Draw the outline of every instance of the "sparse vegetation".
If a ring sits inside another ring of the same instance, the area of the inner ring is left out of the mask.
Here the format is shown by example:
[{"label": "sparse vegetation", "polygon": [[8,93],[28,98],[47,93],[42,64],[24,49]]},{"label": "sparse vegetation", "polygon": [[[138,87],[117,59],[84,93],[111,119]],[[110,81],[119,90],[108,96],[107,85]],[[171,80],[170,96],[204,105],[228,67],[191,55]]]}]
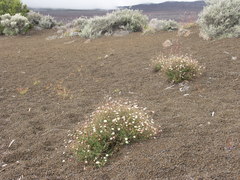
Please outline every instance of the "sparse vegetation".
[{"label": "sparse vegetation", "polygon": [[200,36],[201,36],[205,39],[223,38],[240,37],[240,1],[238,0],[206,0],[207,5],[200,14],[199,17],[198,22],[200,26]]},{"label": "sparse vegetation", "polygon": [[21,95],[25,95],[29,90],[29,88],[17,88],[17,92]]},{"label": "sparse vegetation", "polygon": [[168,57],[161,55],[162,56],[158,56],[153,62],[153,67],[155,72],[161,71],[166,75],[169,81],[175,83],[179,83],[185,80],[191,80],[197,76],[197,75],[201,74],[203,67],[198,64],[198,61],[197,61],[191,57],[187,56],[188,55],[182,56],[180,56],[172,55]]},{"label": "sparse vegetation", "polygon": [[117,151],[124,145],[129,144],[142,140],[147,139],[157,134],[159,131],[154,125],[153,121],[146,112],[146,110],[137,106],[136,104],[132,104],[128,102],[116,101],[112,101],[99,108],[91,115],[89,120],[84,127],[77,131],[76,135],[76,141],[73,148],[77,155],[80,160],[88,164],[93,164],[97,166],[103,166],[108,160],[111,155]]}]

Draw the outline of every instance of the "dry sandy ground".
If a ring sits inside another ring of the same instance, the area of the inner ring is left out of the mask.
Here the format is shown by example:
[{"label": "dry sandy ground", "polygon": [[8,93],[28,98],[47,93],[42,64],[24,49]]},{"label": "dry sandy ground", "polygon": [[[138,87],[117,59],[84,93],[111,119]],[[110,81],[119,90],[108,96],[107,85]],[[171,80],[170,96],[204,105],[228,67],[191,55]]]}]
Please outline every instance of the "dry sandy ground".
[{"label": "dry sandy ground", "polygon": [[[123,37],[105,37],[94,40],[89,43],[84,43],[85,39],[77,38],[69,38],[47,41],[46,38],[53,33],[49,31],[44,31],[40,33],[33,33],[28,36],[10,37],[0,37],[0,180],[47,180],[84,179],[89,180],[100,179],[129,180],[141,179],[145,180],[156,179],[190,179],[240,179],[240,39],[230,39],[211,41],[205,41],[199,38],[197,30],[192,30],[195,32],[190,36],[178,38],[175,32],[162,32],[152,35],[143,35],[136,33]],[[105,167],[98,169],[87,167],[84,171],[84,165],[73,159],[66,151],[64,140],[68,139],[68,130],[72,131],[77,124],[85,121],[87,116],[103,101],[106,96],[125,98],[131,100],[137,100],[140,106],[146,107],[150,110],[156,112],[153,116],[157,125],[161,125],[163,132],[157,139],[134,144],[125,147],[118,152]],[[186,53],[190,54],[206,67],[205,73],[197,79],[188,83],[189,89],[184,92],[180,92],[181,85],[172,86],[161,73],[154,73],[150,67],[150,59],[161,53],[168,54],[172,52]],[[166,39],[173,39],[177,45],[171,49],[163,49],[162,44]]]}]

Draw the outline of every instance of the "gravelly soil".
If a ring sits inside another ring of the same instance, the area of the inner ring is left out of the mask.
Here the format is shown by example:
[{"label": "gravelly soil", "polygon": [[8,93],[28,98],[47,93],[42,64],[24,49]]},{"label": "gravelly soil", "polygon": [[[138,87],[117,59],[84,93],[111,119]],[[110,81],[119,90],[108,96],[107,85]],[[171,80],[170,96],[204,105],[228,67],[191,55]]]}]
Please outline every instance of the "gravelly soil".
[{"label": "gravelly soil", "polygon": [[[7,180],[24,179],[28,180],[47,179],[51,180],[78,179],[101,179],[105,180],[110,179],[198,179],[240,179],[240,39],[228,39],[212,41],[204,41],[198,37],[198,30],[194,29],[193,34],[186,38],[184,37],[178,38],[175,32],[162,32],[152,35],[143,35],[136,33],[123,37],[106,37],[93,40],[89,43],[80,38],[69,38],[47,41],[46,38],[54,32],[48,31],[33,33],[28,36],[8,37],[0,37],[0,179]],[[69,157],[68,153],[62,154],[66,151],[64,141],[69,133],[77,124],[85,121],[87,116],[103,101],[106,96],[125,98],[131,100],[137,100],[140,106],[146,107],[150,110],[156,112],[153,116],[157,125],[161,125],[163,132],[157,139],[134,144],[125,147],[113,157],[107,166],[99,169],[88,167],[84,170],[84,165]],[[190,54],[206,67],[205,73],[200,77],[192,82],[188,82],[189,90],[180,92],[181,85],[172,86],[161,73],[154,73],[150,67],[150,59],[161,53],[168,54],[172,52],[186,53]],[[167,39],[172,39],[176,45],[171,50],[162,48],[162,43]]]}]

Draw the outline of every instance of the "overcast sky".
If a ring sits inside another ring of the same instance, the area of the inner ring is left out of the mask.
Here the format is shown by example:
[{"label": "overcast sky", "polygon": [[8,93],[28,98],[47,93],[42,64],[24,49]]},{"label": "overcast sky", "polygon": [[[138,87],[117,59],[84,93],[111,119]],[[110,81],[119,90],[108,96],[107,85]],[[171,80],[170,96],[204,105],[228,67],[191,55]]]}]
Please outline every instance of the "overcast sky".
[{"label": "overcast sky", "polygon": [[[143,3],[158,3],[163,2],[168,0],[22,0],[22,2],[26,4],[30,7],[39,8],[59,8],[78,9],[97,9],[95,8],[104,9],[111,9],[116,7],[119,6],[133,5]],[[176,1],[195,1],[193,0],[173,0]]]}]

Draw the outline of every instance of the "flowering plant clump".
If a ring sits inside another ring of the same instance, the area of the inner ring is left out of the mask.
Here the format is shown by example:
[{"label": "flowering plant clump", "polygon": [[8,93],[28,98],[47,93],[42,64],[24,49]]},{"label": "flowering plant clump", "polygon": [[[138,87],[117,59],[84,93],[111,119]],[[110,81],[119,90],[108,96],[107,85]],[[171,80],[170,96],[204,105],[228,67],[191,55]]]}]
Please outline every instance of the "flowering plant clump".
[{"label": "flowering plant clump", "polygon": [[188,55],[182,56],[177,56],[173,55],[168,57],[162,56],[158,56],[156,60],[154,60],[154,70],[156,71],[160,71],[164,72],[167,76],[169,81],[173,82],[174,83],[179,83],[185,80],[191,80],[197,76],[197,75],[201,74],[203,67],[199,65],[198,61],[197,61],[191,57],[187,56]]},{"label": "flowering plant clump", "polygon": [[19,14],[14,14],[16,15],[12,16],[9,14],[5,14],[1,16],[0,17],[0,33],[2,33],[6,35],[11,35],[24,34],[29,30],[30,26],[30,24],[27,18]]},{"label": "flowering plant clump", "polygon": [[80,160],[88,164],[94,164],[99,167],[105,165],[111,155],[118,150],[121,146],[142,140],[147,139],[158,134],[159,130],[154,125],[153,121],[146,112],[146,109],[138,107],[136,104],[131,104],[130,102],[112,101],[105,105],[100,107],[91,115],[89,120],[84,127],[77,131],[75,136],[76,140],[73,147],[76,153]]}]

